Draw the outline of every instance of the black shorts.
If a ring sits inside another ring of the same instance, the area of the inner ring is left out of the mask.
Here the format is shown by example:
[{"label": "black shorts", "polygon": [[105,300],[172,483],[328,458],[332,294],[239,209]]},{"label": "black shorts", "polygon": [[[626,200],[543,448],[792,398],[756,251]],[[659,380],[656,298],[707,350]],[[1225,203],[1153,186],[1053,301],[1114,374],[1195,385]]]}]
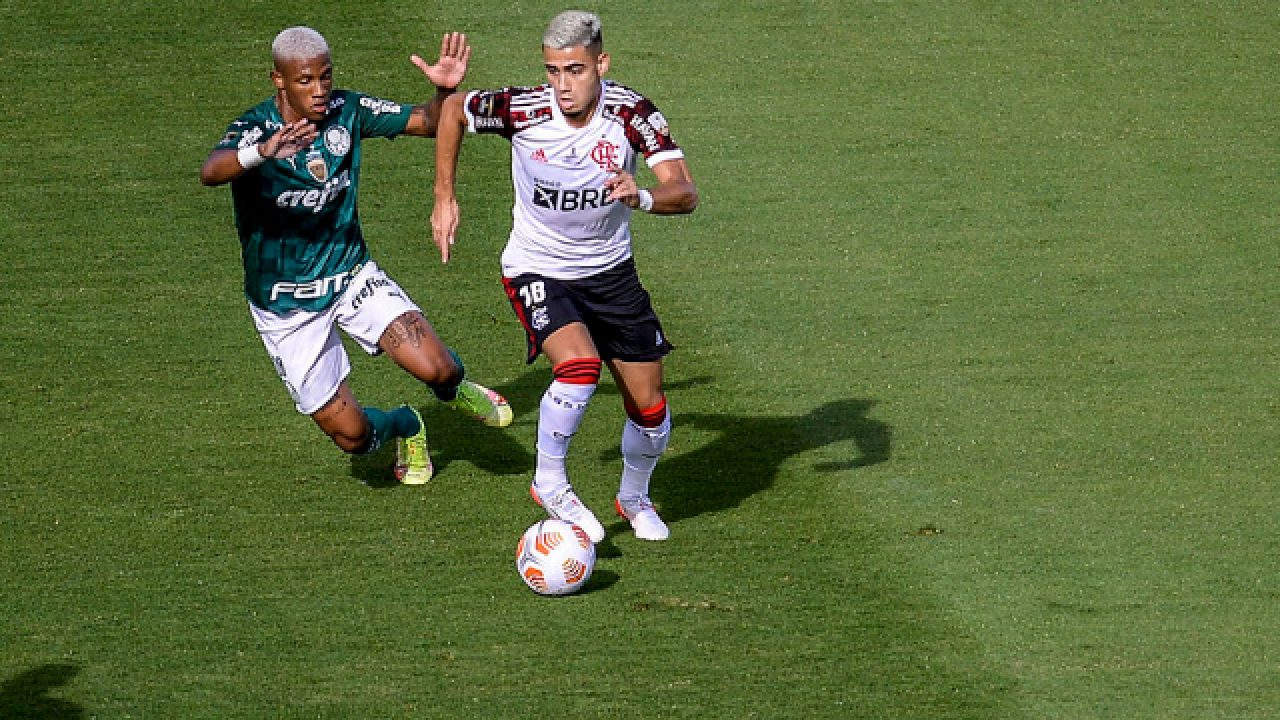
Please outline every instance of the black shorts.
[{"label": "black shorts", "polygon": [[632,258],[608,270],[579,280],[560,280],[535,274],[524,274],[502,280],[514,311],[525,329],[528,342],[528,363],[532,363],[542,351],[542,343],[555,331],[576,321],[585,325],[602,359],[614,359],[632,362],[646,362],[660,359],[673,350],[652,307],[648,292],[641,285]]}]

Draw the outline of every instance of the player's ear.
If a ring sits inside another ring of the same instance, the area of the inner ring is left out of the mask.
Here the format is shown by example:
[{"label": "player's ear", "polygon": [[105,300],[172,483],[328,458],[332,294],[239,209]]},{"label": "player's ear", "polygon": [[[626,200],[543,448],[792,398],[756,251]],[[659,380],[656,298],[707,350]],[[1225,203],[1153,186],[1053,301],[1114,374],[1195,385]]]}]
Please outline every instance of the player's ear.
[{"label": "player's ear", "polygon": [[284,89],[284,76],[277,70],[273,69],[270,74],[271,79],[276,88],[282,90]]},{"label": "player's ear", "polygon": [[601,52],[596,61],[598,74],[602,76],[607,73],[610,65],[610,55],[606,52]]}]

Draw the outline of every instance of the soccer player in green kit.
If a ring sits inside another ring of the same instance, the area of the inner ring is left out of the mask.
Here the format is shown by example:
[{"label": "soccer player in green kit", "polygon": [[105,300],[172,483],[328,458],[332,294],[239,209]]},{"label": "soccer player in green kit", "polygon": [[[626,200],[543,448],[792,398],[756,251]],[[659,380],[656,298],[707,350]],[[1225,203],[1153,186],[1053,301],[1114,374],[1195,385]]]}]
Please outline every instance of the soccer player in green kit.
[{"label": "soccer player in green kit", "polygon": [[418,306],[372,260],[360,228],[357,203],[362,138],[435,135],[442,99],[452,94],[465,75],[470,52],[465,35],[450,33],[443,36],[440,59],[434,66],[414,54],[411,60],[438,90],[429,103],[408,106],[333,87],[333,68],[327,41],[312,28],[294,27],[281,31],[272,44],[274,96],[235,119],[200,169],[201,182],[212,187],[230,182],[242,252],[249,309],[264,344],[299,411],[309,416],[345,453],[369,454],[393,437],[397,440],[396,476],[407,484],[423,484],[433,474],[422,419],[410,405],[387,411],[360,406],[346,380],[351,366],[336,329],[340,328],[369,354],[386,353],[394,362],[428,386],[440,401],[472,414],[489,426],[504,427],[512,421],[512,411],[502,396],[467,379],[460,358],[440,340]]}]

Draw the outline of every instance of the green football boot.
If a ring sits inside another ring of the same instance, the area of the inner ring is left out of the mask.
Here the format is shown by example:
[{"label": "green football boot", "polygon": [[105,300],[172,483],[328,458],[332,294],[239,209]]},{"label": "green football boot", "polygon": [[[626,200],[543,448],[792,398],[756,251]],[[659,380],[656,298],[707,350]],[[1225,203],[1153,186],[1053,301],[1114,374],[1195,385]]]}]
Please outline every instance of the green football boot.
[{"label": "green football boot", "polygon": [[513,417],[513,413],[506,399],[496,392],[476,383],[464,380],[458,388],[456,399],[445,403],[450,407],[470,414],[487,426],[501,428],[511,424]]}]

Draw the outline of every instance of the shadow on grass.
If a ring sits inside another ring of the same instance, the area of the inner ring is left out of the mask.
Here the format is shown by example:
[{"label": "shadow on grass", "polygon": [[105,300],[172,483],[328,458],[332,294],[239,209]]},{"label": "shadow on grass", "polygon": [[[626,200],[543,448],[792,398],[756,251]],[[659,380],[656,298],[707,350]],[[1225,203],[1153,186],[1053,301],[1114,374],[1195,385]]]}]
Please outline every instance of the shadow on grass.
[{"label": "shadow on grass", "polygon": [[[532,454],[507,433],[500,429],[486,427],[473,419],[437,405],[418,408],[428,428],[428,440],[431,457],[437,475],[446,472],[450,464],[456,460],[465,460],[488,472],[498,475],[532,473],[534,462]],[[386,489],[400,486],[393,473],[395,457],[394,443],[388,443],[374,453],[366,456],[350,456],[351,475],[371,488]]]},{"label": "shadow on grass", "polygon": [[61,664],[51,664],[27,671],[5,682],[0,688],[0,720],[71,720],[88,717],[85,709],[75,703],[49,696],[50,692],[68,684],[80,672],[76,666]]},{"label": "shadow on grass", "polygon": [[804,415],[787,417],[761,417],[691,413],[675,415],[675,428],[689,427],[719,433],[715,439],[700,448],[674,457],[668,456],[658,465],[651,493],[666,520],[672,522],[736,507],[744,500],[770,487],[783,463],[794,456],[832,444],[850,442],[854,451],[847,460],[815,464],[815,469],[822,472],[836,472],[882,463],[889,459],[892,445],[891,426],[868,416],[875,401],[863,399],[848,399],[828,402]]},{"label": "shadow on grass", "polygon": [[[499,475],[533,474],[534,456],[506,430],[487,427],[473,419],[433,401],[428,401],[417,407],[428,428],[428,443],[436,474],[446,472],[451,462],[465,460],[488,472]],[[516,423],[527,422],[536,424],[537,406],[550,378],[550,370],[527,372],[513,383],[493,388],[507,398],[513,409]],[[370,487],[378,489],[394,488],[400,485],[391,472],[395,456],[394,443],[388,443],[370,456],[351,456],[351,475]]]},{"label": "shadow on grass", "polygon": [[[429,402],[417,407],[428,427],[428,439],[432,460],[437,474],[446,472],[451,462],[465,460],[488,472],[499,475],[532,475],[535,463],[534,455],[506,431],[487,427],[466,416],[435,402]],[[527,372],[514,382],[493,388],[507,398],[513,409],[516,423],[525,423],[536,426],[539,403],[551,379],[550,368],[539,368]],[[371,455],[350,457],[351,475],[371,488],[386,489],[400,486],[392,471],[395,456],[394,443],[389,443]],[[714,378],[699,377],[665,384],[669,392],[714,382]],[[620,392],[612,383],[606,382],[598,390],[599,395],[616,395]]]}]

